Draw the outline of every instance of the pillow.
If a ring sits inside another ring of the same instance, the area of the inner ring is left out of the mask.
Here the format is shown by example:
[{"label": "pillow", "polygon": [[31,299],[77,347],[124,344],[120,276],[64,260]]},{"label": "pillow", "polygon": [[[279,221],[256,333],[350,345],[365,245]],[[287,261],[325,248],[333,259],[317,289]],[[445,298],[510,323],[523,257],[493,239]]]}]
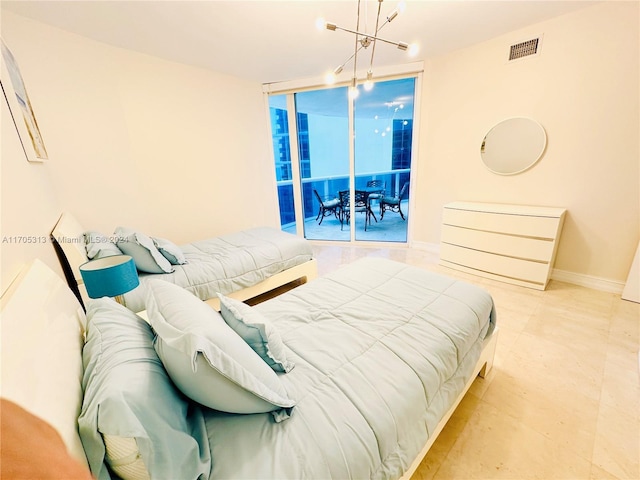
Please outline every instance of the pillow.
[{"label": "pillow", "polygon": [[289,417],[295,402],[289,398],[277,375],[224,321],[220,314],[186,290],[163,280],[154,279],[147,282],[146,305],[148,318],[157,335],[154,345],[169,375],[179,389],[188,397],[208,407],[230,413],[254,413],[271,412],[277,423]]},{"label": "pillow", "polygon": [[181,249],[176,245],[169,240],[155,237],[151,237],[156,247],[165,258],[173,265],[181,265],[187,263],[185,256]]},{"label": "pillow", "polygon": [[123,253],[133,257],[136,267],[140,271],[150,273],[170,273],[175,271],[170,263],[159,251],[154,244],[153,240],[148,236],[130,229],[122,227],[118,227],[115,232],[117,239],[117,245]]},{"label": "pillow", "polygon": [[286,358],[285,347],[279,334],[267,319],[260,313],[241,301],[230,298],[218,293],[221,307],[221,313],[224,320],[275,372],[289,372],[295,365]]},{"label": "pillow", "polygon": [[85,246],[87,255],[90,260],[97,259],[108,256],[118,255],[122,255],[122,251],[117,246],[109,237],[99,232],[91,231],[84,233]]},{"label": "pillow", "polygon": [[[92,474],[99,480],[110,478],[106,464],[128,480],[127,472],[141,466],[140,457],[148,478],[208,478],[211,466],[209,445],[201,407],[188,401],[174,386],[163,367],[153,347],[154,333],[148,324],[135,314],[108,297],[89,301],[87,313],[87,338],[83,351],[84,375],[83,379],[84,399],[78,422],[79,431]],[[117,449],[104,447],[106,442],[110,447],[119,440],[129,445],[131,451],[119,453]]]}]

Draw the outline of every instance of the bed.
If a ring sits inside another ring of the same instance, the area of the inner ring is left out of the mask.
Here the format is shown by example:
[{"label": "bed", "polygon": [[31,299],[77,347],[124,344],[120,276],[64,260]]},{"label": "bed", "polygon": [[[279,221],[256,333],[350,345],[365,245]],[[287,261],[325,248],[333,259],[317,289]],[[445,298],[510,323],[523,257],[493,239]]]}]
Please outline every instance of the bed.
[{"label": "bed", "polygon": [[[86,317],[68,287],[43,263],[36,259],[2,296],[2,394],[58,429],[72,457],[90,467],[96,479],[107,478],[116,471],[124,478],[141,478],[139,469],[152,478],[169,478],[178,471],[180,478],[256,478],[283,479],[410,478],[477,375],[484,375],[491,368],[497,339],[495,310],[490,295],[479,287],[390,260],[366,257],[253,307],[221,295],[221,314],[182,288],[156,279],[147,292],[146,312],[139,316],[108,298],[90,301]],[[266,365],[256,349],[257,361],[247,349],[250,342],[238,332],[222,342],[225,350],[219,359],[205,346],[186,362],[194,368],[180,369],[168,353],[179,346],[172,340],[182,321],[233,328],[224,315],[255,317],[245,325],[257,325],[260,319],[279,335],[280,351],[270,337],[272,356],[288,368],[236,378],[237,370],[246,373],[253,361]],[[250,401],[273,402],[274,408],[244,404],[244,398],[234,397],[228,410],[249,409],[243,412],[218,410],[203,405],[220,399],[193,400],[197,391],[215,382],[213,397],[223,388],[239,388],[246,395],[254,394],[250,382],[272,383],[270,393],[262,392]],[[95,374],[110,371],[119,393],[109,402],[87,407],[104,388],[90,382]],[[170,393],[132,401],[137,395],[149,396],[150,383],[157,382],[169,375],[176,383],[165,383],[185,394]],[[134,450],[117,457],[113,450],[114,440],[129,440]],[[157,403],[180,402],[181,408],[158,407]],[[176,411],[177,418],[158,420],[157,416]],[[145,344],[135,356],[135,337]],[[152,373],[140,381],[141,366]],[[194,377],[202,374],[210,375],[209,381]],[[90,352],[96,347],[101,353],[93,357]],[[128,359],[115,361],[120,353]],[[226,378],[212,378],[216,372]]]},{"label": "bed", "polygon": [[[306,240],[291,234],[270,227],[258,227],[234,233],[192,242],[178,247],[174,245],[184,257],[184,264],[169,263],[161,255],[159,259],[166,262],[168,267],[159,273],[139,272],[140,286],[124,296],[127,307],[136,312],[143,310],[146,282],[151,278],[162,275],[164,279],[187,289],[215,308],[219,308],[217,293],[223,293],[240,300],[246,300],[293,282],[303,283],[317,276],[317,264],[310,245]],[[89,260],[84,236],[90,232],[79,224],[71,214],[64,212],[50,234],[57,251],[69,285],[85,304],[87,297],[78,267]],[[109,237],[102,236],[103,244],[95,244],[99,249],[112,244],[106,240],[118,238],[117,233]],[[148,248],[156,248],[153,243]]]}]

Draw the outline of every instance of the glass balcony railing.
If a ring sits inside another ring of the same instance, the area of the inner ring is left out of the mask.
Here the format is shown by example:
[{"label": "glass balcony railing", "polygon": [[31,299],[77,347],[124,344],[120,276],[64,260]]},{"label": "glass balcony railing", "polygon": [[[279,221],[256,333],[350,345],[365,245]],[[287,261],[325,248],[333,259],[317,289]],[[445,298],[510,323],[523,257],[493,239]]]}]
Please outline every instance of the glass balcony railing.
[{"label": "glass balcony railing", "polygon": [[[339,191],[349,190],[349,175],[340,175],[338,176],[315,177],[302,179],[302,194],[305,229],[305,237],[309,239],[350,241],[350,226],[331,215],[322,219],[317,217],[320,210],[320,205],[314,193],[315,189],[323,200],[339,198]],[[378,200],[373,199],[370,204],[375,217],[364,232],[364,215],[356,215],[356,240],[403,242],[407,242],[407,223],[398,214],[390,213],[385,214],[384,221],[381,221]],[[369,181],[378,180],[384,182],[384,195],[393,197],[399,194],[403,185],[410,180],[410,169],[402,169],[358,174],[355,178],[355,190],[364,189]],[[293,195],[293,181],[277,181],[281,214],[282,230],[295,232],[295,216],[293,211],[282,210],[282,205],[293,204],[290,200]],[[402,208],[406,219],[408,211],[408,195],[403,202]]]}]

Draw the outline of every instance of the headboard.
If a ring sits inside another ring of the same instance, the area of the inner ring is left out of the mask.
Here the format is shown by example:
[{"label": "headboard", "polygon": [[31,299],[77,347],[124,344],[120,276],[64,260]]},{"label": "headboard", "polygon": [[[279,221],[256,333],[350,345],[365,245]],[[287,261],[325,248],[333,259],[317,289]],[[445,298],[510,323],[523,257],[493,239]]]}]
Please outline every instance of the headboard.
[{"label": "headboard", "polygon": [[77,427],[77,419],[82,405],[82,352],[86,322],[84,311],[72,292],[61,278],[40,260],[36,259],[26,266],[12,283],[0,299],[1,323],[1,376],[0,395],[16,403],[29,412],[50,424],[59,433],[72,456],[87,465]]},{"label": "headboard", "polygon": [[84,234],[85,230],[71,214],[64,212],[61,216],[50,234],[53,245],[59,260],[68,285],[84,308],[84,303],[87,298],[79,268],[83,263],[89,261],[85,248]]},{"label": "headboard", "polygon": [[89,261],[85,249],[84,234],[85,230],[71,214],[65,212],[61,216],[51,233],[51,235],[61,248],[70,266],[74,279],[77,284],[82,284],[82,279],[79,268],[84,263]]}]

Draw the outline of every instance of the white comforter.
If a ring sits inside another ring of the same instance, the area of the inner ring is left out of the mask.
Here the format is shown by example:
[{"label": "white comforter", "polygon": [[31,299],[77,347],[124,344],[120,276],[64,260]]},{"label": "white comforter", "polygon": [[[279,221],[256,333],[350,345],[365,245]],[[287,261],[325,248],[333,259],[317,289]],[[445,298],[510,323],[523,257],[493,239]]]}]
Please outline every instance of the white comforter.
[{"label": "white comforter", "polygon": [[482,288],[417,268],[379,258],[365,258],[254,307],[272,322],[282,337],[287,349],[287,358],[295,362],[295,368],[288,373],[279,375],[291,397],[298,401],[290,419],[276,424],[269,414],[237,415],[206,410],[205,414],[212,459],[211,479],[392,479],[400,477],[409,467],[429,438],[437,424],[463,390],[477,363],[485,340],[494,330],[495,316],[492,298]]},{"label": "white comforter", "polygon": [[174,266],[175,272],[166,274],[140,274],[140,286],[125,295],[126,306],[135,312],[144,311],[145,285],[149,278],[160,278],[185,288],[203,300],[216,297],[217,292],[225,294],[255,285],[273,275],[313,259],[311,246],[306,240],[291,234],[270,227],[259,227],[209,239],[194,242],[180,246],[185,255],[188,263]]}]

